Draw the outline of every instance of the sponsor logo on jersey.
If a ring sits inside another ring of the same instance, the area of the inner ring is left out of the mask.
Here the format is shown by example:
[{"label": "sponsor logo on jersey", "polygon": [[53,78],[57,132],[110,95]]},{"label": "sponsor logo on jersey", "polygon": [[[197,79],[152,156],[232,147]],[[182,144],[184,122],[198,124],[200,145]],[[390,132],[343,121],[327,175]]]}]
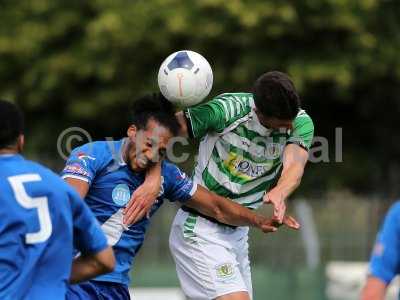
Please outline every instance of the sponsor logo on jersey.
[{"label": "sponsor logo on jersey", "polygon": [[244,179],[250,180],[259,177],[263,175],[271,169],[273,165],[273,161],[269,161],[261,163],[257,163],[231,153],[228,159],[224,161],[225,166],[229,169],[230,173],[240,177]]},{"label": "sponsor logo on jersey", "polygon": [[88,172],[78,163],[74,163],[66,165],[63,171],[64,173],[68,173],[88,177],[90,176]]},{"label": "sponsor logo on jersey", "polygon": [[115,186],[112,192],[112,198],[114,203],[120,206],[124,206],[129,202],[131,195],[129,188],[127,184],[117,184],[119,185]]},{"label": "sponsor logo on jersey", "polygon": [[234,268],[232,263],[226,263],[218,265],[215,267],[216,271],[217,278],[221,279],[225,279],[230,278],[234,275]]}]

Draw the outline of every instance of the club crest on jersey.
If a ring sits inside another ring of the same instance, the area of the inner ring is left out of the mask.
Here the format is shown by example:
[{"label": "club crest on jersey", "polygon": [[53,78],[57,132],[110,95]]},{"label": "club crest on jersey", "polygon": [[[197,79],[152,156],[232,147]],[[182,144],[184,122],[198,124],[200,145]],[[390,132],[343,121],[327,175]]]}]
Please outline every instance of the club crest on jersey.
[{"label": "club crest on jersey", "polygon": [[113,189],[112,194],[112,199],[114,203],[120,206],[124,206],[129,202],[131,195],[129,188],[127,184],[119,184]]},{"label": "club crest on jersey", "polygon": [[234,274],[234,268],[232,263],[226,263],[218,265],[215,267],[217,278],[222,279],[226,279],[231,278]]}]

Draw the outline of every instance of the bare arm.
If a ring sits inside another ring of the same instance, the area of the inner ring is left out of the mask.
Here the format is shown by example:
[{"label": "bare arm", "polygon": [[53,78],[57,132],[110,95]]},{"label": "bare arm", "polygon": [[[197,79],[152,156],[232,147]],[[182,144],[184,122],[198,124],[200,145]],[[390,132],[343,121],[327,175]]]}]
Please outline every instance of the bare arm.
[{"label": "bare arm", "polygon": [[115,266],[115,258],[111,247],[109,247],[104,250],[94,254],[81,255],[73,261],[72,266],[70,278],[69,280],[71,284],[82,282],[103,274],[108,273],[113,271]]},{"label": "bare arm", "polygon": [[89,189],[89,185],[86,181],[78,179],[67,177],[66,176],[65,180],[68,184],[72,186],[78,193],[83,200],[86,196]]},{"label": "bare arm", "polygon": [[180,130],[179,135],[188,138],[189,136],[189,135],[186,118],[184,115],[183,111],[178,111],[180,112],[175,113],[175,115],[177,119],[180,126]]},{"label": "bare arm", "polygon": [[133,193],[129,202],[124,210],[124,218],[123,220],[124,224],[132,224],[140,220],[144,216],[149,213],[151,208],[160,192],[161,186],[161,162],[159,162],[147,170],[145,180]]},{"label": "bare arm", "polygon": [[285,148],[283,155],[283,167],[281,175],[277,185],[264,196],[264,203],[272,203],[274,206],[274,217],[278,222],[282,222],[286,209],[285,201],[287,198],[300,184],[308,158],[308,152],[300,146],[294,144],[288,144]]},{"label": "bare arm", "polygon": [[362,290],[360,300],[384,300],[385,298],[387,287],[386,283],[385,283],[381,280],[373,276],[368,276],[366,284]]},{"label": "bare arm", "polygon": [[[276,227],[272,225],[273,221],[253,212],[239,204],[218,195],[207,190],[203,187],[199,185],[194,195],[185,205],[197,210],[201,213],[216,219],[217,220],[222,223],[237,226],[251,226],[256,227],[266,232],[272,232],[276,231]],[[285,217],[285,224],[289,227],[295,229],[299,228],[297,221],[290,217]]]}]

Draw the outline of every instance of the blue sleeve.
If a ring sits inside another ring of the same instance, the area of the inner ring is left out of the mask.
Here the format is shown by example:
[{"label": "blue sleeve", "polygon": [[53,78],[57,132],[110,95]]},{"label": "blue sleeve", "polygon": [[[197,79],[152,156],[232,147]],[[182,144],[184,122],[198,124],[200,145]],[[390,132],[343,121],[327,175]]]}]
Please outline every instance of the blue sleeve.
[{"label": "blue sleeve", "polygon": [[61,178],[67,178],[67,177],[80,179],[86,181],[90,185],[99,169],[101,164],[102,157],[100,151],[96,151],[96,145],[93,143],[89,143],[79,147],[75,148],[72,152],[66,163],[65,167],[61,173]]},{"label": "blue sleeve", "polygon": [[107,239],[100,226],[97,220],[89,208],[85,203],[75,191],[69,188],[69,195],[70,197],[73,215],[73,226],[74,248],[78,250],[82,253],[96,253],[107,248]]},{"label": "blue sleeve", "polygon": [[370,262],[370,275],[379,278],[387,284],[389,284],[394,277],[399,273],[400,267],[400,247],[399,239],[400,229],[399,231],[400,223],[400,203],[397,203],[390,209],[386,216],[382,227],[378,235],[372,254]]},{"label": "blue sleeve", "polygon": [[170,201],[174,201],[185,202],[191,199],[191,198],[195,192],[197,187],[195,183],[183,172],[176,166],[169,163],[163,164],[163,173],[164,183],[163,183],[165,191],[165,198],[169,199]]}]

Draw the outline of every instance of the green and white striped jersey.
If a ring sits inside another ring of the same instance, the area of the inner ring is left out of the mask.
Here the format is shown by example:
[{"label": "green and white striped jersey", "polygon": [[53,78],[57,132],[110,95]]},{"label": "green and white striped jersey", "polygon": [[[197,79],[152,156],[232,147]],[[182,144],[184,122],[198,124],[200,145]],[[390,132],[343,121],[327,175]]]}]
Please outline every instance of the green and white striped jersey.
[{"label": "green and white striped jersey", "polygon": [[282,157],[284,146],[292,142],[308,150],[312,142],[314,131],[313,122],[304,110],[300,110],[294,121],[292,130],[270,130],[261,125],[254,111],[254,102],[252,93],[226,93],[218,96],[206,103],[195,107],[187,108],[184,113],[190,124],[194,138],[201,139],[198,157],[193,178],[195,182],[218,194],[229,198],[249,208],[258,208],[262,203],[262,197],[276,182],[279,177],[282,166]]}]

